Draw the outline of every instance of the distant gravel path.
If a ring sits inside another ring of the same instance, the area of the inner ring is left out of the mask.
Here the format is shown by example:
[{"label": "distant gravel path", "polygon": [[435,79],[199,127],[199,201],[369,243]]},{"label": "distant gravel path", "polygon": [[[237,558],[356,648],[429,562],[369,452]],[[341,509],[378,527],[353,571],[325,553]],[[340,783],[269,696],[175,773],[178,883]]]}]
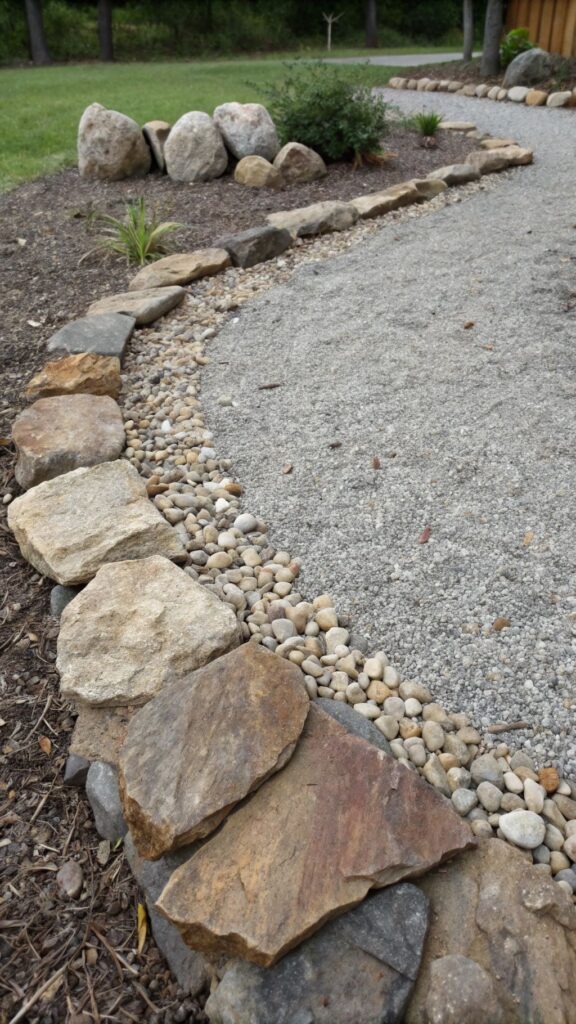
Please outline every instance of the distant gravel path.
[{"label": "distant gravel path", "polygon": [[[536,148],[537,163],[507,176],[498,189],[478,192],[459,206],[389,226],[346,255],[297,272],[286,285],[247,305],[211,346],[212,364],[204,375],[204,398],[219,454],[231,458],[245,486],[245,508],[269,520],[273,541],[303,560],[302,593],[313,595],[327,591],[374,648],[383,647],[405,675],[424,681],[450,710],[470,710],[480,724],[525,718],[537,729],[500,737],[556,757],[571,776],[576,776],[576,427],[576,252],[576,192],[574,181],[576,114],[446,96],[384,91],[386,98],[408,112],[427,107]],[[216,399],[232,393],[237,407],[221,407]],[[490,626],[500,616],[512,624],[498,633]],[[259,384],[283,381],[277,390],[258,391]],[[432,528],[428,544],[417,543],[426,525]],[[286,462],[294,463],[291,475],[280,472]]]}]

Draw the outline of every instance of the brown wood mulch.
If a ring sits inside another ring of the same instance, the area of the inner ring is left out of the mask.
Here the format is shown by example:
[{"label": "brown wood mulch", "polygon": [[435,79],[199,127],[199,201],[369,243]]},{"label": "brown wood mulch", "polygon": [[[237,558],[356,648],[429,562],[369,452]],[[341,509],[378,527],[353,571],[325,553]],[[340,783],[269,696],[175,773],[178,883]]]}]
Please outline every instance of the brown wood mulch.
[{"label": "brown wood mulch", "polygon": [[[54,661],[58,622],[49,615],[50,582],[40,577],[22,558],[6,523],[6,506],[0,505],[0,746],[0,878],[0,1023],[25,1021],[29,1024],[96,1024],[103,1022],[166,1024],[205,1021],[202,1004],[182,994],[149,936],[140,955],[137,951],[138,894],[121,850],[102,843],[94,829],[91,812],[83,793],[62,787],[62,775],[75,716],[72,707],[60,698]],[[89,303],[104,293],[123,289],[134,271],[118,260],[82,257],[96,245],[98,212],[122,215],[126,202],[142,195],[162,220],[176,220],[182,225],[175,238],[175,249],[186,250],[209,244],[218,237],[264,223],[268,212],[328,199],[347,199],[428,173],[439,165],[461,161],[471,145],[463,136],[444,132],[436,149],[422,149],[415,132],[396,128],[385,142],[398,156],[385,167],[354,170],[347,164],[331,165],[327,178],[278,193],[246,189],[227,177],[202,185],[181,185],[159,175],[115,183],[84,181],[74,169],[30,182],[0,197],[0,271],[2,279],[0,362],[0,495],[19,492],[12,477],[14,456],[9,439],[10,425],[23,402],[22,386],[45,360],[44,341],[67,320],[84,313]],[[79,899],[64,898],[56,882],[57,869],[70,858],[81,863],[85,886]]]}]

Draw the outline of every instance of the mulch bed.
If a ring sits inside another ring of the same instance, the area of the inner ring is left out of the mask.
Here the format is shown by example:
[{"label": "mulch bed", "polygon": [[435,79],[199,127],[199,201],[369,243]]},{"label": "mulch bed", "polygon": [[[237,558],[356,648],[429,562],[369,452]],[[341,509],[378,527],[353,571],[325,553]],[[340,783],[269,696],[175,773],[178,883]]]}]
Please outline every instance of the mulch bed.
[{"label": "mulch bed", "polygon": [[[74,719],[72,708],[60,699],[54,662],[58,622],[49,615],[50,582],[40,577],[22,558],[6,523],[6,505],[0,509],[0,684],[0,822],[4,827],[0,850],[1,899],[0,954],[0,1024],[16,1019],[35,1024],[91,1024],[95,1022],[205,1022],[201,1001],[187,1000],[176,984],[150,937],[141,954],[136,953],[138,893],[121,851],[99,841],[84,793],[62,787],[62,775]],[[94,213],[122,214],[126,201],[143,195],[161,219],[181,222],[174,246],[181,251],[209,244],[218,237],[264,223],[267,213],[327,199],[347,199],[422,175],[443,164],[461,161],[470,148],[470,141],[457,134],[443,133],[437,149],[423,149],[413,131],[395,129],[385,142],[398,156],[385,167],[353,171],[349,165],[333,165],[325,179],[278,193],[246,189],[228,177],[202,185],[183,185],[154,174],[143,180],[112,183],[82,181],[74,169],[34,181],[0,197],[0,266],[3,300],[0,364],[0,495],[19,492],[12,475],[14,456],[9,440],[10,425],[23,402],[22,386],[45,360],[44,341],[67,320],[84,313],[89,303],[104,293],[121,290],[135,271],[117,260],[81,259],[95,244],[98,231]],[[62,896],[55,881],[58,868],[69,858],[81,862],[85,889],[76,901]],[[32,999],[30,1010],[21,1010]]]},{"label": "mulch bed", "polygon": [[[504,71],[497,76],[487,77],[482,74],[480,58],[469,61],[461,60],[439,64],[425,65],[407,69],[403,77],[418,79],[424,78],[441,79],[460,81],[464,84],[472,83],[476,84],[483,83],[491,85],[502,85],[504,77]],[[534,88],[540,88],[550,92],[573,89],[576,85],[576,58],[564,58],[559,56],[554,58],[556,67],[555,73],[552,77],[534,85]]]}]

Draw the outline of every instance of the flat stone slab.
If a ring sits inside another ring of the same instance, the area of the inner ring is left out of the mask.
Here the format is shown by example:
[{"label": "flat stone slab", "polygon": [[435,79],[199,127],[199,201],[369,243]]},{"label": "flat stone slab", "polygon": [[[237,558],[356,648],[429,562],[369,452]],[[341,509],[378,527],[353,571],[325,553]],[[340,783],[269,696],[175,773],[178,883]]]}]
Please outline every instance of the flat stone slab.
[{"label": "flat stone slab", "polygon": [[191,948],[239,957],[268,967],[317,930],[323,923],[362,901],[371,888],[381,888],[425,871],[475,843],[470,830],[440,795],[413,773],[382,751],[349,733],[313,703],[298,747],[285,768],[270,779],[224,823],[220,831],[172,876],[156,905],[179,929]]},{"label": "flat stone slab", "polygon": [[449,165],[439,168],[432,172],[427,176],[429,180],[433,180],[440,179],[450,186],[464,184],[471,181],[475,181],[479,179],[480,173],[477,168],[468,163]]},{"label": "flat stone slab", "polygon": [[121,389],[120,360],[114,356],[102,356],[91,353],[78,353],[47,363],[30,381],[25,390],[26,399],[33,400],[61,395],[87,394],[108,396],[117,400]]},{"label": "flat stone slab", "polygon": [[[236,804],[286,764],[292,755],[310,707],[299,667],[253,643],[249,643],[163,688],[156,698],[133,718],[120,757],[121,794],[126,815],[135,844],[142,856],[151,859],[203,837],[213,831]],[[170,736],[168,749],[159,739]]]},{"label": "flat stone slab", "polygon": [[185,560],[185,550],[178,535],[148,498],[145,483],[134,467],[123,459],[89,468],[81,468],[38,485],[13,501],[8,509],[8,524],[14,533],[22,554],[40,573],[65,586],[87,582],[104,563],[145,557],[158,553],[174,560]]},{"label": "flat stone slab", "polygon": [[234,265],[247,268],[278,256],[293,244],[293,239],[290,231],[268,226],[249,229],[236,235],[223,237],[217,240],[215,245],[227,251]]},{"label": "flat stone slab", "polygon": [[359,218],[359,212],[352,203],[337,201],[323,201],[302,208],[278,212],[268,215],[267,220],[269,224],[275,227],[288,230],[295,238],[344,230],[352,226]]},{"label": "flat stone slab", "polygon": [[168,312],[183,301],[186,293],[182,287],[174,287],[149,288],[125,292],[105,297],[91,304],[88,310],[88,317],[92,316],[112,313],[127,315],[134,318],[136,325],[145,325],[153,322]]},{"label": "flat stone slab", "polygon": [[378,1022],[401,1024],[405,1008],[417,976],[428,925],[428,901],[417,887],[408,883],[401,883],[368,897],[362,904],[328,924],[272,968],[264,968],[238,961],[226,970],[220,983],[208,1000],[205,1011],[211,1024],[288,1024],[299,1021],[316,1024],[371,1024]]},{"label": "flat stone slab", "polygon": [[480,174],[494,173],[515,166],[527,165],[533,162],[533,151],[513,144],[489,150],[479,150],[471,152],[467,158],[467,162],[473,166]]},{"label": "flat stone slab", "polygon": [[455,121],[444,121],[439,124],[439,129],[444,130],[466,132],[476,130],[476,126],[473,122]]},{"label": "flat stone slab", "polygon": [[188,253],[183,253],[171,255],[157,261],[141,269],[131,281],[129,287],[130,291],[143,289],[156,288],[173,285],[184,285],[194,280],[207,276],[212,276],[230,265],[230,257],[226,249],[211,248]]},{"label": "flat stone slab", "polygon": [[[61,679],[61,691],[66,697],[97,706],[143,705],[166,685],[186,678],[197,669],[239,643],[238,622],[232,609],[163,556],[154,555],[102,565],[93,579],[63,612],[58,640],[57,666]],[[162,749],[162,756],[168,758],[168,752]]]},{"label": "flat stone slab", "polygon": [[111,397],[86,394],[41,398],[19,414],[12,427],[12,436],[18,455],[14,475],[22,488],[27,489],[83,466],[92,466],[119,458],[125,444],[125,431],[120,408]]},{"label": "flat stone slab", "polygon": [[138,709],[133,706],[109,707],[96,707],[85,704],[78,704],[78,718],[77,716],[69,747],[70,754],[76,755],[89,761],[103,761],[114,766],[118,765],[120,751],[125,740],[130,721]]},{"label": "flat stone slab", "polygon": [[350,201],[351,205],[356,209],[360,217],[364,219],[379,216],[391,211],[418,201],[422,198],[418,188],[411,182],[392,186],[379,192],[361,196]]},{"label": "flat stone slab", "polygon": [[123,361],[127,343],[133,332],[136,321],[134,317],[115,312],[81,318],[70,322],[54,334],[47,343],[47,350],[51,352],[72,354],[77,353],[91,353],[104,356],[114,356]]}]

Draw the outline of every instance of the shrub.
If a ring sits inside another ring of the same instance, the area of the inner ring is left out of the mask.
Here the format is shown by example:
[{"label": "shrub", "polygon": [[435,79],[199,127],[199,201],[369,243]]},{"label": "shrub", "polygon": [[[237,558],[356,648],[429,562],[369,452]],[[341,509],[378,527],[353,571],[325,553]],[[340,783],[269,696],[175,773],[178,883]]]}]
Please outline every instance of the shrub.
[{"label": "shrub", "polygon": [[140,198],[134,202],[127,204],[126,215],[123,220],[107,215],[101,215],[99,219],[106,227],[99,242],[99,249],[124,256],[129,263],[135,263],[141,266],[158,259],[169,251],[165,238],[182,225],[174,222],[165,222],[159,223],[153,214],[148,220],[144,199]]},{"label": "shrub", "polygon": [[369,87],[360,83],[356,74],[351,75],[333,66],[319,63],[305,65],[289,64],[287,78],[277,86],[266,89],[271,114],[275,121],[282,144],[292,140],[309,146],[329,162],[352,159],[360,163],[363,158],[378,155],[381,150],[381,141],[387,130],[386,105],[380,98],[374,96]]},{"label": "shrub", "polygon": [[534,44],[529,39],[529,31],[525,28],[519,28],[511,31],[504,37],[500,47],[500,58],[503,69],[509,66],[512,60],[521,53],[533,48]]},{"label": "shrub", "polygon": [[415,129],[424,137],[431,137],[435,135],[443,119],[442,115],[432,112],[421,112],[413,117],[412,122]]}]

